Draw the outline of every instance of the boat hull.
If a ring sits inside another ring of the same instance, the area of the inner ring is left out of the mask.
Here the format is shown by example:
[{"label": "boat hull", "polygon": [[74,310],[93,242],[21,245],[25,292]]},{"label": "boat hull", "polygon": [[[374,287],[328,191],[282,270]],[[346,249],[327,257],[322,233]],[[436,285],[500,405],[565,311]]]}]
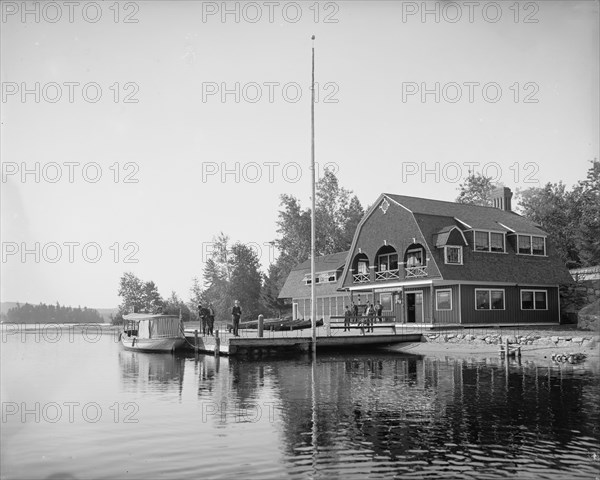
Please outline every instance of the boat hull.
[{"label": "boat hull", "polygon": [[174,337],[154,339],[140,339],[134,336],[121,335],[121,344],[126,350],[148,352],[171,352],[183,346],[185,339],[184,337]]}]

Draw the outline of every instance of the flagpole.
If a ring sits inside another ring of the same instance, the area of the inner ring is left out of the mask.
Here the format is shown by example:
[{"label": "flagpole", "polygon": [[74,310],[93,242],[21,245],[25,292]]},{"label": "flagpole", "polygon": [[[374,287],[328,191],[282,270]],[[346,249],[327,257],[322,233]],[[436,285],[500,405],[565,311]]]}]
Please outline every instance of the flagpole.
[{"label": "flagpole", "polygon": [[316,190],[315,183],[316,179],[315,170],[315,146],[314,135],[315,133],[314,118],[315,92],[314,87],[314,70],[315,64],[314,59],[315,55],[314,44],[315,36],[312,34],[312,57],[311,108],[311,186],[312,192],[311,201],[312,205],[311,212],[311,308],[312,330],[312,351],[316,352],[316,317],[315,262],[315,240],[316,236],[315,225],[315,204]]}]

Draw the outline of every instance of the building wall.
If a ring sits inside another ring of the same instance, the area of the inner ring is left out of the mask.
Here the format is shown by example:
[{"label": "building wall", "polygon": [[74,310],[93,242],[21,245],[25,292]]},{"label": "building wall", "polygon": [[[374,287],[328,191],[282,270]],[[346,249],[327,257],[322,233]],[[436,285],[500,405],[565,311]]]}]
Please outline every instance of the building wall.
[{"label": "building wall", "polygon": [[[434,290],[434,301],[433,305],[434,311],[434,324],[455,324],[460,323],[460,316],[461,300],[459,294],[459,285],[449,285],[451,286],[435,287]],[[436,290],[451,290],[451,302],[452,310],[448,311],[436,309]]]},{"label": "building wall", "polygon": [[[462,324],[479,323],[497,324],[524,323],[559,323],[559,315],[558,310],[559,306],[558,293],[558,287],[511,286],[469,285],[461,285],[461,292],[462,318]],[[480,288],[487,289],[499,289],[505,291],[505,310],[475,310],[475,290]],[[547,290],[547,310],[521,310],[521,291],[526,289]]]},{"label": "building wall", "polygon": [[[331,316],[344,316],[345,305],[350,305],[350,298],[348,294],[340,294],[340,295],[321,297],[317,297],[316,307],[317,309],[317,319],[323,318],[324,321],[328,321]],[[293,303],[298,303],[298,319],[307,319],[311,318],[311,298],[294,298]]]}]

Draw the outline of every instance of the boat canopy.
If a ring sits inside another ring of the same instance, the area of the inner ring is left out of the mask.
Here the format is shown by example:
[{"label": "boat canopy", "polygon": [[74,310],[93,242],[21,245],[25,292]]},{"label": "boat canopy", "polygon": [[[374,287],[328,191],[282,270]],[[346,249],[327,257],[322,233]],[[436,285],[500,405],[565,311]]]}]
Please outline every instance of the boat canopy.
[{"label": "boat canopy", "polygon": [[178,316],[174,315],[155,314],[141,313],[131,313],[122,316],[126,320],[130,320],[137,321],[146,319],[163,318],[179,318]]},{"label": "boat canopy", "polygon": [[174,315],[157,315],[137,313],[122,316],[127,322],[136,322],[138,326],[137,331],[137,337],[141,339],[143,338],[147,339],[166,338],[179,337],[183,335],[181,329],[179,317]]}]

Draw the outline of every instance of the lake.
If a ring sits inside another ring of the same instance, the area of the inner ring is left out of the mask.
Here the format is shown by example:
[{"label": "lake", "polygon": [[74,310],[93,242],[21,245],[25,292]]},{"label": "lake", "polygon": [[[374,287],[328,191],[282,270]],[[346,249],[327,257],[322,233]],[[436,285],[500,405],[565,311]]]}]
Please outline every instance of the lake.
[{"label": "lake", "polygon": [[1,479],[239,478],[504,478],[597,479],[600,475],[600,377],[597,360],[575,365],[555,365],[550,359],[533,362],[502,361],[496,356],[423,357],[379,351],[322,352],[318,355],[256,360],[192,355],[148,354],[124,351],[113,334],[91,327],[83,332],[68,326],[15,331],[4,326],[1,347],[1,394],[2,400]]}]

